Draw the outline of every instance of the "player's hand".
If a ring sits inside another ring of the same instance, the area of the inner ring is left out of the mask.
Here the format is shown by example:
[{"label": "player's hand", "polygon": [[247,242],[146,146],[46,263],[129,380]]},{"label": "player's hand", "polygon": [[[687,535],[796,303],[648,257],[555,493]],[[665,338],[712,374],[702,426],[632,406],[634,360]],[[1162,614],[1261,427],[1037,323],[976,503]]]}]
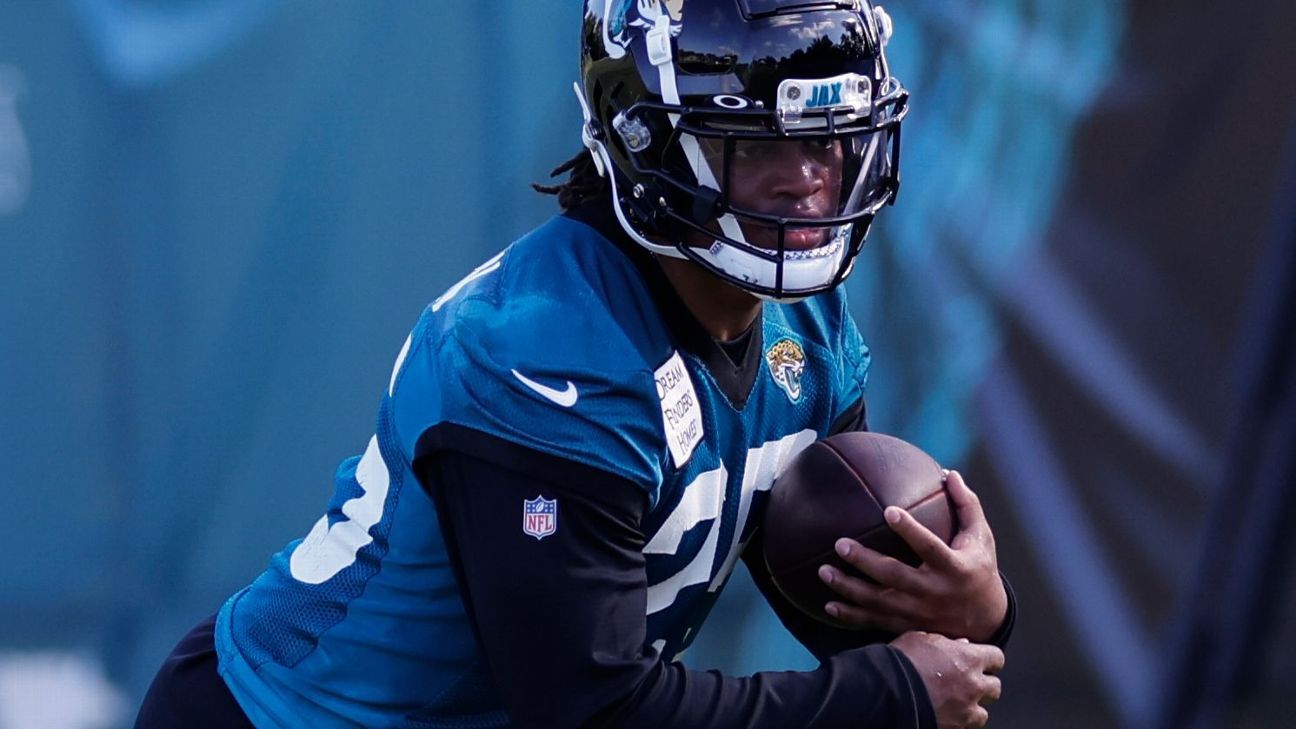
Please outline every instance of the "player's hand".
[{"label": "player's hand", "polygon": [[998,647],[968,642],[964,639],[952,640],[936,634],[921,632],[908,632],[893,640],[890,645],[905,653],[921,677],[936,714],[939,729],[978,729],[985,726],[989,717],[986,705],[997,701],[1002,693],[1000,679],[994,675],[1004,667],[1004,654]]},{"label": "player's hand", "polygon": [[844,599],[828,603],[824,609],[833,619],[851,626],[880,628],[898,634],[910,630],[932,631],[949,637],[985,641],[996,633],[1006,616],[1009,601],[998,571],[995,541],[977,496],[968,488],[959,473],[951,471],[946,477],[947,489],[954,505],[960,529],[949,546],[904,510],[890,506],[885,513],[887,523],[924,562],[916,568],[867,548],[852,539],[840,539],[836,545],[839,556],[877,584],[826,565],[819,569],[820,578]]}]

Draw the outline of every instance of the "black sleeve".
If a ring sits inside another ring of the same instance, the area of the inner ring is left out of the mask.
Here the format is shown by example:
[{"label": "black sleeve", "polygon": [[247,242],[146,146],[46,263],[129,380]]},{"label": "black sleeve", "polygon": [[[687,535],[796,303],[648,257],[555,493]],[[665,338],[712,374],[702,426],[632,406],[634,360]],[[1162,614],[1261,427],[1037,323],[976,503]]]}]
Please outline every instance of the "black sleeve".
[{"label": "black sleeve", "polygon": [[866,402],[862,397],[836,417],[829,430],[829,435],[852,431],[868,431]]},{"label": "black sleeve", "polygon": [[[710,671],[691,671],[645,647],[646,578],[640,522],[648,506],[644,492],[632,483],[598,470],[545,455],[463,428],[440,426],[420,440],[414,469],[436,503],[463,597],[500,699],[516,726],[645,726],[786,727],[790,726],[935,727],[935,716],[920,678],[903,653],[884,645],[839,653],[812,672],[769,672],[738,679]],[[538,496],[558,500],[556,532],[540,540],[522,533],[522,501]]]},{"label": "black sleeve", "polygon": [[[880,642],[887,642],[895,636],[879,631],[840,629],[808,617],[789,602],[772,582],[763,558],[763,530],[758,529],[743,553],[743,559],[756,585],[782,623],[794,637],[821,661],[841,652]],[[861,398],[838,417],[830,428],[830,435],[843,432],[868,430],[866,404]],[[1003,623],[987,643],[1004,648],[1014,628],[1017,609],[1015,594],[1005,576],[1000,573],[1008,599],[1008,606]]]}]

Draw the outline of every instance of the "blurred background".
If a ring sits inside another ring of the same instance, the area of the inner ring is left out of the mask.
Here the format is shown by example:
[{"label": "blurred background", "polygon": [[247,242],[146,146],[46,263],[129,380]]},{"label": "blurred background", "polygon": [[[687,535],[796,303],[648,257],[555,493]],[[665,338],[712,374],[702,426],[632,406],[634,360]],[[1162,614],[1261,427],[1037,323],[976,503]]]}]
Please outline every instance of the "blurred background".
[{"label": "blurred background", "polygon": [[[113,729],[129,725],[152,674],[178,638],[262,569],[273,552],[307,532],[328,501],[335,464],[363,449],[394,358],[424,304],[557,207],[528,188],[579,148],[575,79],[580,3],[285,0],[0,0],[0,260],[8,276],[0,298],[0,460],[6,468],[0,570],[0,728]],[[982,492],[1021,611],[992,727],[1280,727],[1296,713],[1296,582],[1285,527],[1296,514],[1296,127],[1296,3],[1260,0],[1233,9],[1203,0],[893,0],[892,69],[913,92],[898,205],[883,214],[848,288],[875,362],[868,401],[872,427],[920,443]],[[738,574],[686,660],[736,673],[813,666]]]}]

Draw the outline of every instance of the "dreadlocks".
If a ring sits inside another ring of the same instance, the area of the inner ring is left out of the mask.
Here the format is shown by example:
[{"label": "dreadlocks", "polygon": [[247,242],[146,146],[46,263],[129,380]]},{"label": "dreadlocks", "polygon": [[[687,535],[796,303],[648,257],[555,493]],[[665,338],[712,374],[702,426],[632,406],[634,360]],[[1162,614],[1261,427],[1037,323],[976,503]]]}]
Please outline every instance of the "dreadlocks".
[{"label": "dreadlocks", "polygon": [[543,194],[557,195],[560,207],[565,211],[572,210],[584,202],[598,197],[610,195],[610,187],[606,179],[599,175],[593,159],[587,150],[583,149],[551,172],[549,177],[557,177],[566,173],[570,173],[567,181],[554,185],[548,185],[537,183],[532,184],[533,189]]}]

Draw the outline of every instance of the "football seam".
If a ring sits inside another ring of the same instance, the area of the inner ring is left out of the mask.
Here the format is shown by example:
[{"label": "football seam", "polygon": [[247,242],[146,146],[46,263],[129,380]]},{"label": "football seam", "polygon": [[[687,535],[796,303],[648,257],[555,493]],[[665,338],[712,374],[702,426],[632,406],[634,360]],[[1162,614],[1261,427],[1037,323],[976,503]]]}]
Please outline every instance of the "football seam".
[{"label": "football seam", "polygon": [[[834,559],[841,560],[834,548],[830,548],[787,566],[782,567],[777,570],[766,561],[772,575],[794,571],[816,561],[827,563]],[[869,535],[883,529],[891,530],[885,521],[856,535],[847,537],[858,542]],[[934,492],[916,502],[910,507],[903,507],[907,511],[922,505],[934,499],[945,495],[945,490]],[[905,542],[906,546],[912,551],[912,547]],[[903,538],[896,535],[903,542]]]},{"label": "football seam", "polygon": [[[771,575],[780,574],[794,571],[808,564],[818,561],[826,564],[835,560],[841,561],[834,548],[830,548],[814,555],[777,570],[771,566]],[[848,537],[858,542],[863,538],[879,530],[888,528],[882,523],[853,536]]]},{"label": "football seam", "polygon": [[884,511],[884,507],[878,501],[872,491],[872,487],[868,480],[862,475],[844,455],[827,440],[822,440],[821,443],[844,465],[846,469],[856,477],[858,481],[866,487],[865,491],[879,511]]},{"label": "football seam", "polygon": [[[819,441],[830,450],[861,483],[868,487],[866,492],[881,512],[885,510],[872,491],[872,485],[853,465],[841,452],[833,446],[829,440]],[[941,490],[928,495],[908,506],[895,505],[905,510],[909,510],[925,502],[933,496],[944,492],[943,481]],[[936,464],[938,469],[940,464]]]}]

